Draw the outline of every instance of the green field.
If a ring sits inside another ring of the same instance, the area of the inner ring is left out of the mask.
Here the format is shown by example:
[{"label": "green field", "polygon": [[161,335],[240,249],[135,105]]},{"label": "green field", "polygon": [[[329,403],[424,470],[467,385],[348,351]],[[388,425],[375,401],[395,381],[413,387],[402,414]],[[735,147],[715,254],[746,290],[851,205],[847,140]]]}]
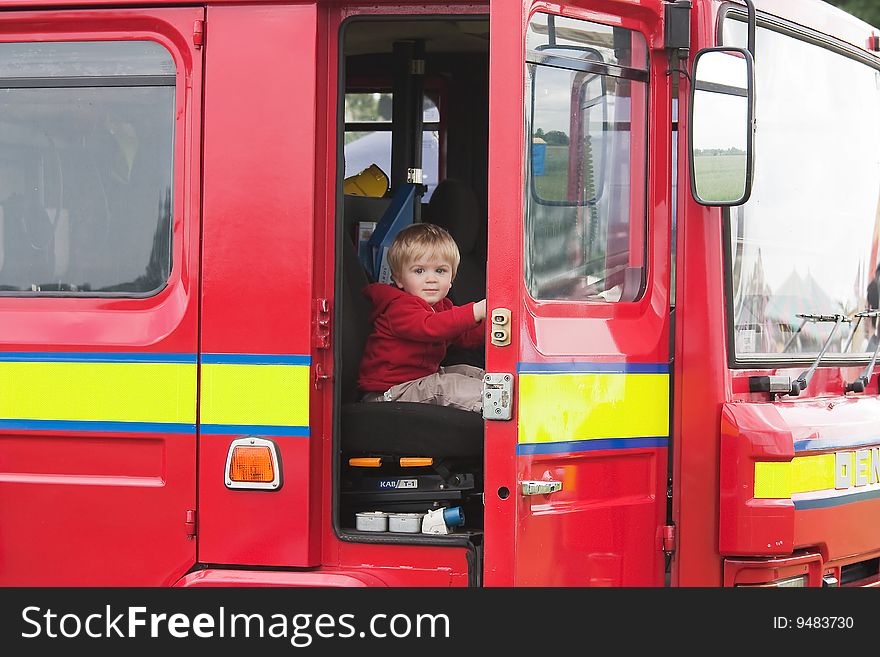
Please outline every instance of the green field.
[{"label": "green field", "polygon": [[731,201],[742,197],[744,189],[744,172],[745,154],[722,155],[694,155],[694,166],[697,183],[697,190],[699,197],[706,201]]},{"label": "green field", "polygon": [[568,182],[568,161],[569,145],[548,145],[546,148],[543,174],[533,178],[538,197],[546,201],[562,201],[567,200]]},{"label": "green field", "polygon": [[[741,197],[744,189],[744,172],[745,154],[697,154],[694,160],[699,194],[702,199],[709,201],[735,200]],[[566,201],[568,193],[568,169],[569,145],[548,145],[546,150],[543,175],[533,176],[534,186],[539,198],[545,201]]]}]

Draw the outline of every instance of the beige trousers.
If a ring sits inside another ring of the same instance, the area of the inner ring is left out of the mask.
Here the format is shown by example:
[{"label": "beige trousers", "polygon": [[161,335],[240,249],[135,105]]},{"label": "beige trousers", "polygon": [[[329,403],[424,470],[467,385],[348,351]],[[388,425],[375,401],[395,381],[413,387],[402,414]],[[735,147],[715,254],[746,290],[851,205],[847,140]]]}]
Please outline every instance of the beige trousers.
[{"label": "beige trousers", "polygon": [[468,365],[453,365],[440,368],[438,372],[415,380],[396,385],[383,393],[368,393],[363,397],[363,401],[371,402],[392,401],[429,403],[437,405],[450,406],[468,411],[482,412],[482,384],[485,373],[483,369]]}]

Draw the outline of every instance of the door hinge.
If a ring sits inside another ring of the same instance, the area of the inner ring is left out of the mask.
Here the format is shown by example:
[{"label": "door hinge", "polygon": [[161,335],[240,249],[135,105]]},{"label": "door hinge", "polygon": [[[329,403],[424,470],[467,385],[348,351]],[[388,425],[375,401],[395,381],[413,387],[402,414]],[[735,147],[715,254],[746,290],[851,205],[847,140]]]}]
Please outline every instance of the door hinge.
[{"label": "door hinge", "polygon": [[204,45],[205,33],[205,22],[202,18],[194,21],[193,28],[193,43],[196,49],[200,49]]},{"label": "door hinge", "polygon": [[320,362],[315,364],[314,371],[314,387],[317,389],[321,387],[323,383],[327,381],[331,378],[330,375],[325,372],[323,366]]},{"label": "door hinge", "polygon": [[314,341],[315,349],[329,349],[331,345],[331,323],[330,306],[329,301],[325,298],[318,298],[316,301]]},{"label": "door hinge", "polygon": [[196,514],[195,510],[187,509],[185,517],[185,530],[187,539],[191,539],[195,538],[196,534]]},{"label": "door hinge", "polygon": [[663,550],[668,556],[674,553],[676,549],[676,531],[674,525],[665,525],[663,528]]}]

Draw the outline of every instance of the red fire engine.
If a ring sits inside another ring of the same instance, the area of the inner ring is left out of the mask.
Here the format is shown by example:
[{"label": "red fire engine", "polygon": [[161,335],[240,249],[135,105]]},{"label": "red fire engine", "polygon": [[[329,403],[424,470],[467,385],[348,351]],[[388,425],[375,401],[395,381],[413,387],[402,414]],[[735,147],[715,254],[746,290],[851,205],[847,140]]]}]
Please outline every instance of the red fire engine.
[{"label": "red fire engine", "polygon": [[[877,247],[880,242],[880,50],[878,30],[818,0],[564,0],[402,2],[398,0],[209,1],[205,3],[5,0],[0,23],[0,585],[351,586],[871,586],[880,583],[880,396],[877,373]],[[448,357],[485,368],[483,415],[423,403],[363,403],[355,381],[369,322],[362,286],[383,276],[383,250],[400,225],[421,221],[444,225],[463,255],[451,298],[459,304],[487,297],[486,348]]]}]

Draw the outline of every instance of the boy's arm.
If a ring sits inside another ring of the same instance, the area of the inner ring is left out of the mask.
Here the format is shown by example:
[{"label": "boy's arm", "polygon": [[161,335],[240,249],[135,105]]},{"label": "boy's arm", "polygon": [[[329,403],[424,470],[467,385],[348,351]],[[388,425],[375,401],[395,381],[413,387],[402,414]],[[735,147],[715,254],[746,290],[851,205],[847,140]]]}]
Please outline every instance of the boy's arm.
[{"label": "boy's arm", "polygon": [[463,333],[453,340],[453,344],[466,349],[470,349],[481,346],[485,343],[485,329],[483,325],[486,315],[486,298],[472,304],[473,316],[478,325]]},{"label": "boy's arm", "polygon": [[482,321],[479,324],[460,335],[452,341],[452,344],[467,349],[469,349],[481,346],[485,344],[485,328]]},{"label": "boy's arm", "polygon": [[474,317],[473,303],[468,303],[462,306],[454,306],[444,311],[434,311],[424,307],[416,297],[398,299],[391,304],[386,315],[389,328],[394,335],[406,339],[427,342],[434,342],[438,340],[453,340],[472,329],[476,328]]}]

